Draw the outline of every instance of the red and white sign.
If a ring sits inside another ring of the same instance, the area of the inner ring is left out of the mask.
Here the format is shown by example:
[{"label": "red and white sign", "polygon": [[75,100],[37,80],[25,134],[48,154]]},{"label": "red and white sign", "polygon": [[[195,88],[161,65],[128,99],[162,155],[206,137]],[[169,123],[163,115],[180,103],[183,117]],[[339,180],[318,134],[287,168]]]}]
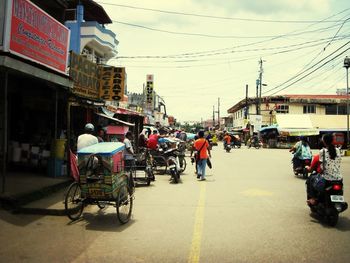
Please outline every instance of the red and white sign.
[{"label": "red and white sign", "polygon": [[8,47],[9,52],[41,64],[60,72],[66,74],[68,58],[69,41],[70,33],[69,29],[46,13],[28,0],[13,0],[12,3],[10,30],[9,44]]}]

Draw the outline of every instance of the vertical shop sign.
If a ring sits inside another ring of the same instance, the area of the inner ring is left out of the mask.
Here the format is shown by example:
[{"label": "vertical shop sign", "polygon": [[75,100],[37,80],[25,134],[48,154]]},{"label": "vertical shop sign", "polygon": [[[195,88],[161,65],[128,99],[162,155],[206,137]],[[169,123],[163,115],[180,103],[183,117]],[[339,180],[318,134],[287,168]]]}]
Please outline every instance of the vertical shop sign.
[{"label": "vertical shop sign", "polygon": [[[41,64],[64,74],[66,74],[70,33],[69,29],[28,0],[13,0],[11,14],[10,29],[8,33],[5,37],[6,45],[9,52],[24,58]],[[10,3],[11,1],[6,2]]]},{"label": "vertical shop sign", "polygon": [[72,92],[77,95],[88,98],[97,99],[99,98],[100,76],[100,67],[96,64],[88,60],[84,57],[73,52],[71,52],[70,59],[70,65],[69,76],[73,79],[74,83],[73,87]]},{"label": "vertical shop sign", "polygon": [[147,75],[146,78],[146,101],[148,104],[152,104],[153,100],[153,86],[154,76],[152,75]]},{"label": "vertical shop sign", "polygon": [[125,83],[126,79],[125,78],[126,74],[125,72],[125,68],[121,67],[118,67],[109,66],[105,67],[101,67],[100,87],[100,97],[102,100],[113,101],[119,101],[123,99],[125,91]]}]

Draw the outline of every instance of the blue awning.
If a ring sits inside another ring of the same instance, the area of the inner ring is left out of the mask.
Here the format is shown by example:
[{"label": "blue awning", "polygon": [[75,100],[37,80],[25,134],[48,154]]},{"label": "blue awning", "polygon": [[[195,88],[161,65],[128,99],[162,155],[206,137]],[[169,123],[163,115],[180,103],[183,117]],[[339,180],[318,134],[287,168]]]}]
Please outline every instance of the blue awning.
[{"label": "blue awning", "polygon": [[276,124],[272,124],[274,125],[267,126],[260,129],[259,132],[263,132],[268,130],[277,129],[278,131],[278,125]]}]

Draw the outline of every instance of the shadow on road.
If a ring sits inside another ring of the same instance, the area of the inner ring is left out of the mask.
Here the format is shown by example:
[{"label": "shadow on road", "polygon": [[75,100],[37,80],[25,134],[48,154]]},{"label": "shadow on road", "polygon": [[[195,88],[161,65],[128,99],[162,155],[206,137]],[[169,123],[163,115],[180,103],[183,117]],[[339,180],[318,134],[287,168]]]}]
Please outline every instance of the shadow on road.
[{"label": "shadow on road", "polygon": [[346,232],[346,231],[350,231],[350,219],[346,217],[342,217],[340,214],[339,219],[337,225],[334,227],[329,226],[322,217],[316,214],[312,213],[310,215],[311,218],[312,216],[313,220],[310,220],[314,223],[317,223],[321,225],[326,228],[333,228],[339,231]]}]

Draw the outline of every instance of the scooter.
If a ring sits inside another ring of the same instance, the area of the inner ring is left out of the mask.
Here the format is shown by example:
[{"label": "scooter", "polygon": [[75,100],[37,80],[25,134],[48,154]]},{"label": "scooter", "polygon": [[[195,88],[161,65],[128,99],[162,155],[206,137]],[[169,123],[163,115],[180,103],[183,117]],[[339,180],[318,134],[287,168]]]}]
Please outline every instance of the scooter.
[{"label": "scooter", "polygon": [[165,153],[167,156],[167,164],[169,172],[171,176],[171,181],[176,184],[180,181],[180,174],[182,171],[179,161],[178,153],[177,149],[169,149],[165,151]]},{"label": "scooter", "polygon": [[[338,223],[339,213],[344,212],[348,208],[348,204],[345,201],[343,194],[343,181],[326,181],[324,191],[321,193],[319,193],[316,204],[312,205],[313,204],[308,204],[312,213],[319,215],[323,219],[324,219],[327,224],[331,226],[334,226]],[[307,193],[307,199],[310,199],[310,197]]]}]

